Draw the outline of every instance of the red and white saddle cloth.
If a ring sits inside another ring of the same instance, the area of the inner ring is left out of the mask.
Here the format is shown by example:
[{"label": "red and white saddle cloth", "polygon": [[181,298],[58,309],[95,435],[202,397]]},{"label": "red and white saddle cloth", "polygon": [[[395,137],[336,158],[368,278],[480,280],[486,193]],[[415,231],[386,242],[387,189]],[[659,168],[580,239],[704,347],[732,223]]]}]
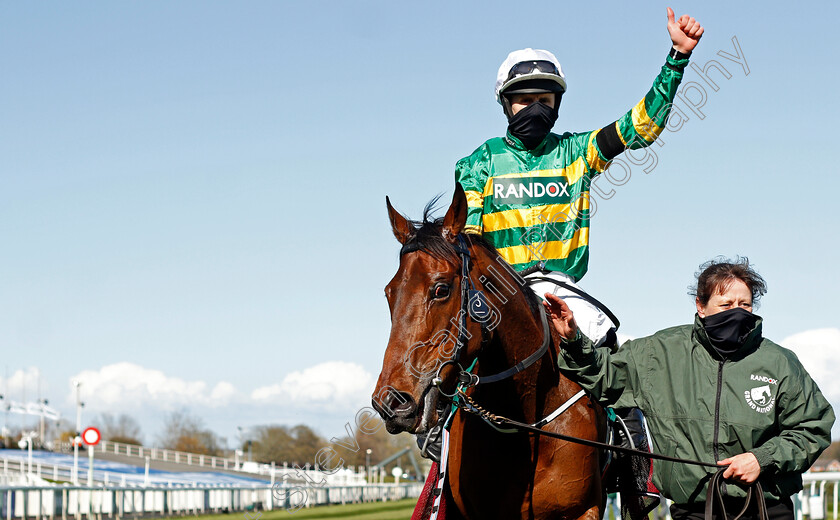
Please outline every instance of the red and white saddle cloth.
[{"label": "red and white saddle cloth", "polygon": [[[437,489],[438,479],[439,464],[434,462],[427,478],[425,485],[416,505],[410,520],[430,520],[436,497],[435,490]],[[445,520],[447,502],[445,497],[441,495],[441,499],[438,505],[437,516],[437,520]]]},{"label": "red and white saddle cloth", "polygon": [[448,503],[447,494],[445,490],[448,457],[449,453],[449,431],[444,428],[442,432],[441,463],[433,462],[423,490],[412,515],[410,520],[445,520]]},{"label": "red and white saddle cloth", "polygon": [[[619,457],[614,457],[608,472],[612,472],[613,485],[621,495],[622,520],[643,520],[659,503],[659,491],[652,482],[653,470],[652,460],[642,456],[623,454]],[[452,505],[448,503],[448,495],[445,489],[448,465],[449,445],[449,432],[444,428],[440,464],[433,463],[422,492],[410,520],[446,520],[446,509]],[[633,438],[628,444],[641,451],[651,452],[649,434],[643,414],[637,409],[618,410],[621,421],[626,427],[625,434]]]},{"label": "red and white saddle cloth", "polygon": [[[660,502],[659,491],[653,483],[653,465],[651,459],[643,456],[613,453],[607,485],[608,492],[617,491],[621,494],[621,515],[623,520],[639,520],[646,519],[648,515]],[[618,445],[649,453],[653,452],[645,417],[639,409],[628,409],[616,410],[617,422],[624,426],[617,428]]]}]

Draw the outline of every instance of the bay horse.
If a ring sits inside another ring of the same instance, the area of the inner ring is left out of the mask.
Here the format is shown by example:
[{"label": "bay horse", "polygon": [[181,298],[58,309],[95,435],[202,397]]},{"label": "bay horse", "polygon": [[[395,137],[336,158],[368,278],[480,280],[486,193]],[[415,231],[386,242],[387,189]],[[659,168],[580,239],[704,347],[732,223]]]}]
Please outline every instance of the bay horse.
[{"label": "bay horse", "polygon": [[[521,371],[502,380],[470,387],[469,396],[490,412],[533,425],[578,394],[582,389],[563,375],[557,365],[559,337],[551,337],[540,313],[541,302],[515,271],[479,235],[463,234],[467,216],[467,199],[460,184],[456,183],[454,198],[443,219],[430,220],[431,202],[425,209],[422,223],[410,221],[395,210],[385,197],[393,233],[402,246],[399,268],[385,289],[392,322],[389,340],[372,401],[390,433],[425,433],[440,420],[461,375],[474,362],[478,378],[502,372],[533,356],[543,341],[550,342],[545,354]],[[451,504],[446,514],[468,520],[507,519],[600,519],[605,501],[601,478],[602,453],[593,448],[541,436],[497,431],[478,417],[458,410],[451,419],[447,475]],[[591,440],[603,440],[606,428],[605,411],[584,395],[542,429]],[[481,290],[492,318],[463,319],[463,300]],[[455,337],[464,340],[459,350]],[[457,363],[452,352],[460,354]]]}]

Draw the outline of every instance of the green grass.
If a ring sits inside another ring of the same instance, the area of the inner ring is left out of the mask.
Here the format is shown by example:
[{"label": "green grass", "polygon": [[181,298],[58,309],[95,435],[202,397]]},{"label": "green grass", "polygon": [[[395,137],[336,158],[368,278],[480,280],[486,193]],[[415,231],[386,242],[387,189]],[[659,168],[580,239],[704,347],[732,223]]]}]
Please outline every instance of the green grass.
[{"label": "green grass", "polygon": [[[258,520],[301,520],[324,519],[361,520],[409,520],[417,500],[416,498],[396,501],[314,507],[301,509],[294,512],[290,512],[282,509],[269,511],[264,511]],[[243,512],[224,515],[205,515],[196,517],[200,520],[246,520]],[[248,512],[248,518],[255,520],[256,513]]]}]

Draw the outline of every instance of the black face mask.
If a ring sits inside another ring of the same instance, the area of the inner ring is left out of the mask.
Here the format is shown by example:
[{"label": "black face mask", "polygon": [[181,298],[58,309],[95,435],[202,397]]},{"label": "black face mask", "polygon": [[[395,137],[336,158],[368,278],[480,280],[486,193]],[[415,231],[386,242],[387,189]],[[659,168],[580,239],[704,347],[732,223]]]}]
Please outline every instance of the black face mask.
[{"label": "black face mask", "polygon": [[558,116],[557,111],[549,106],[541,102],[535,102],[530,104],[511,117],[509,121],[508,130],[510,134],[519,139],[527,149],[532,149],[538,146],[546,137],[556,121]]},{"label": "black face mask", "polygon": [[738,308],[727,310],[701,319],[705,330],[712,346],[721,356],[725,357],[734,353],[743,345],[749,333],[755,326],[760,317],[742,308]]}]

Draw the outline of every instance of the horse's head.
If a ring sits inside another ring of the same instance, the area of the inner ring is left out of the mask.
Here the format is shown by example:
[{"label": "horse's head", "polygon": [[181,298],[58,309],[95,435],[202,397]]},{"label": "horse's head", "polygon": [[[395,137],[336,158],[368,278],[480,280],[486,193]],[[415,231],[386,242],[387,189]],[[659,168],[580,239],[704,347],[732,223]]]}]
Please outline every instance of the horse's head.
[{"label": "horse's head", "polygon": [[[423,222],[415,223],[403,217],[386,201],[393,232],[402,247],[398,271],[385,288],[385,293],[390,309],[392,326],[382,368],[373,397],[373,405],[383,418],[389,433],[405,432],[424,433],[437,422],[440,390],[450,391],[455,387],[458,370],[446,362],[453,357],[458,338],[474,338],[465,343],[462,358],[473,359],[480,344],[481,334],[480,325],[468,319],[465,333],[462,329],[461,259],[456,248],[467,218],[467,200],[463,190],[458,183],[451,205],[443,218],[432,221],[428,218],[428,206]],[[433,386],[432,381],[437,377],[441,378]]]}]

